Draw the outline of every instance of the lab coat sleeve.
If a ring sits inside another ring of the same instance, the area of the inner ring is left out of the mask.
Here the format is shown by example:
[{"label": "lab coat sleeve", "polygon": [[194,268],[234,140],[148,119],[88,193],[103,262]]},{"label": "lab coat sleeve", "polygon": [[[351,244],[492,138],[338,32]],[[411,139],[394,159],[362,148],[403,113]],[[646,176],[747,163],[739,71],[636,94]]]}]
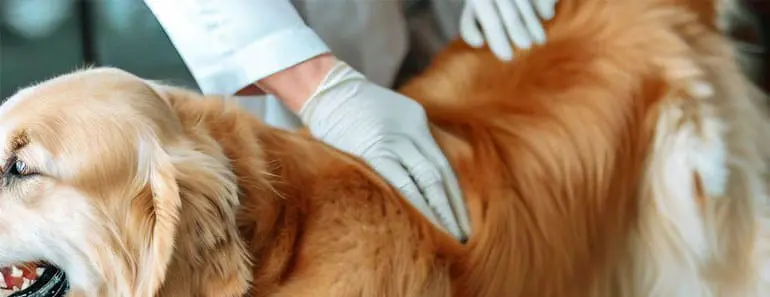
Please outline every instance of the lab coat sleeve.
[{"label": "lab coat sleeve", "polygon": [[314,31],[305,24],[289,0],[144,0],[158,20],[197,82],[202,92],[208,94],[231,95],[252,83],[282,70],[329,51],[327,46]]}]

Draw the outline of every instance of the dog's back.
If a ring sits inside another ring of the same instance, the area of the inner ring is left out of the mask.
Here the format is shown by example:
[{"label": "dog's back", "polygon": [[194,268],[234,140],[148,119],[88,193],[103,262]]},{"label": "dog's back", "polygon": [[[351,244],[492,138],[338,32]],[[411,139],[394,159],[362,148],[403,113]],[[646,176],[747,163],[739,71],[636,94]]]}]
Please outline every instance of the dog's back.
[{"label": "dog's back", "polygon": [[[217,98],[200,99],[198,95],[177,89],[164,89],[164,93],[175,110],[191,138],[200,138],[194,142],[212,144],[200,139],[212,139],[231,161],[231,167],[238,180],[241,204],[238,208],[238,227],[253,263],[248,296],[446,296],[451,293],[449,266],[461,252],[461,245],[434,228],[389,185],[361,161],[334,149],[306,135],[300,135],[269,127],[238,108]],[[186,249],[183,244],[200,244],[191,239],[178,241],[182,249]],[[213,283],[203,287],[231,287],[230,283]]]},{"label": "dog's back", "polygon": [[739,72],[727,41],[717,31],[717,5],[710,1],[680,0],[640,1],[562,0],[548,28],[549,43],[520,53],[513,63],[501,63],[485,50],[474,50],[457,41],[441,54],[427,71],[401,90],[423,104],[436,127],[436,134],[459,174],[469,204],[474,229],[466,257],[457,264],[455,288],[460,296],[766,296],[767,285],[760,275],[767,254],[760,217],[766,195],[763,178],[768,127],[758,103],[763,95]]},{"label": "dog's back", "polygon": [[[425,73],[401,90],[424,105],[435,127],[434,133],[457,172],[472,216],[473,235],[465,248],[435,230],[362,163],[307,138],[270,129],[235,111],[223,111],[222,105],[193,107],[211,113],[209,128],[232,161],[241,186],[258,192],[243,194],[239,223],[255,262],[252,295],[416,296],[627,297],[656,296],[765,296],[760,273],[765,257],[758,205],[767,198],[762,180],[766,121],[756,105],[761,95],[741,74],[723,37],[716,32],[714,7],[698,1],[562,0],[555,19],[548,24],[549,43],[518,54],[514,63],[502,64],[487,51],[472,49],[459,42],[452,44]],[[267,168],[267,172],[254,172],[252,168]]]},{"label": "dog's back", "polygon": [[549,43],[518,54],[514,63],[501,63],[487,51],[471,49],[458,41],[450,46],[425,73],[401,90],[424,105],[434,125],[435,135],[458,175],[472,216],[473,234],[465,248],[434,229],[363,163],[306,137],[270,129],[238,111],[212,101],[178,101],[175,106],[187,128],[204,121],[205,131],[189,130],[189,134],[210,133],[232,161],[242,192],[238,226],[254,261],[251,295],[416,296],[522,297],[761,296],[766,292],[759,274],[765,258],[758,205],[767,198],[762,180],[766,123],[756,104],[761,95],[741,74],[723,37],[715,30],[715,10],[699,1],[562,0],[555,19],[548,25]]}]

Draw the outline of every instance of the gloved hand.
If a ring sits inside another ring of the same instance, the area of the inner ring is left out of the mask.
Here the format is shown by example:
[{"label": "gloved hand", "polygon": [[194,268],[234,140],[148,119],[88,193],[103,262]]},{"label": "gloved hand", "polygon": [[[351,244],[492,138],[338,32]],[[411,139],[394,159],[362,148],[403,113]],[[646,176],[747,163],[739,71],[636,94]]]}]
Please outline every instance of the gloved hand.
[{"label": "gloved hand", "polygon": [[302,107],[299,116],[315,137],[343,151],[360,157],[396,188],[424,215],[433,223],[447,231],[461,241],[466,238],[470,231],[466,208],[455,176],[448,162],[430,133],[424,109],[416,102],[406,97],[368,81],[363,75],[342,62],[337,62],[313,95]]},{"label": "gloved hand", "polygon": [[[544,29],[538,16],[545,20],[550,20],[554,15],[557,0],[466,0],[460,23],[460,34],[464,41],[474,47],[482,47],[486,41],[491,51],[500,59],[507,61],[512,59],[513,55],[511,40],[519,49],[527,49],[534,43],[543,44],[546,38]],[[480,25],[483,33],[477,28],[477,20]]]}]

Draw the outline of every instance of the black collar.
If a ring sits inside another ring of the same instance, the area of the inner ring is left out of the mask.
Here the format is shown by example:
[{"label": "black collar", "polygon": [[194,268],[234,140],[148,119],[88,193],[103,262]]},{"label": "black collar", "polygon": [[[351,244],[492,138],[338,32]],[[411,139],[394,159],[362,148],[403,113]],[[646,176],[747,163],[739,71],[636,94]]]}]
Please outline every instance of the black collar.
[{"label": "black collar", "polygon": [[63,271],[59,270],[60,269],[49,268],[28,288],[22,291],[13,294],[8,297],[61,297],[65,296],[69,288],[69,284]]}]

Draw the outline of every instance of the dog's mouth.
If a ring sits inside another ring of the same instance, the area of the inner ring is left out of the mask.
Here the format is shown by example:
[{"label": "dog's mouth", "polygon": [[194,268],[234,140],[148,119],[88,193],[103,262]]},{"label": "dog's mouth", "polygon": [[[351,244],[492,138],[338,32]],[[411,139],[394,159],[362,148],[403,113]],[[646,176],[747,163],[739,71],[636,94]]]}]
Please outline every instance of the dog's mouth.
[{"label": "dog's mouth", "polygon": [[26,264],[0,268],[0,297],[48,297],[63,296],[67,289],[67,282],[63,272],[52,265],[37,263]]}]

